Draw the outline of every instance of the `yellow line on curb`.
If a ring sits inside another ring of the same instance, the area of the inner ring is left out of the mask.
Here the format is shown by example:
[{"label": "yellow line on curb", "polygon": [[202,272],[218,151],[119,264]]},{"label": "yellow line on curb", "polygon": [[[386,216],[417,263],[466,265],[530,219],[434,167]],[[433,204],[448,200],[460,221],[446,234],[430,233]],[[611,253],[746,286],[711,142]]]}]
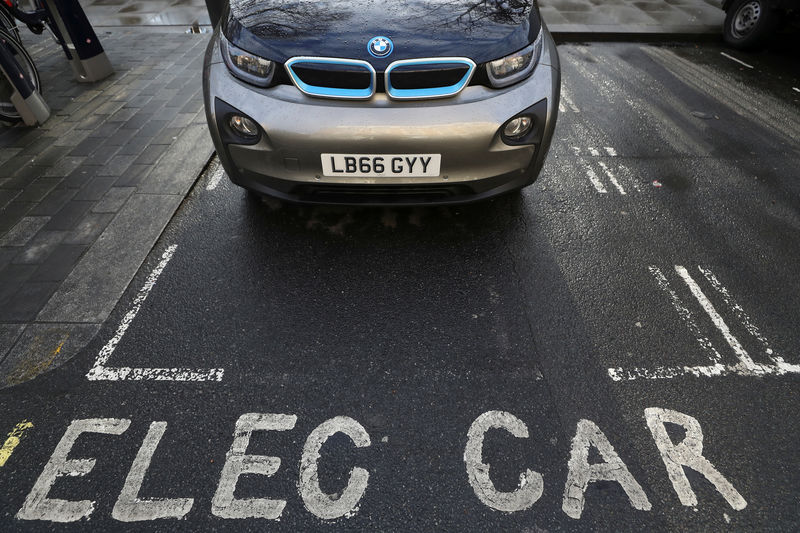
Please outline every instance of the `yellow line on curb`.
[{"label": "yellow line on curb", "polygon": [[24,420],[17,424],[9,434],[4,444],[0,449],[0,467],[4,466],[7,461],[10,457],[14,450],[18,445],[25,431],[33,427],[33,423]]}]

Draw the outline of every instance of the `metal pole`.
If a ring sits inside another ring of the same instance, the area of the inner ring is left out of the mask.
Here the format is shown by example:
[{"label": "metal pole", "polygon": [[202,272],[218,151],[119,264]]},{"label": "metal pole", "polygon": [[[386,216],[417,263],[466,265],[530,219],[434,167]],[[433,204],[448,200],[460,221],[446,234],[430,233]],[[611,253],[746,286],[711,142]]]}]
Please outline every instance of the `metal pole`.
[{"label": "metal pole", "polygon": [[113,68],[100,43],[89,21],[77,0],[45,0],[45,6],[57,30],[64,42],[66,54],[70,62],[77,81],[82,82],[92,82],[99,81],[109,76],[114,72]]}]

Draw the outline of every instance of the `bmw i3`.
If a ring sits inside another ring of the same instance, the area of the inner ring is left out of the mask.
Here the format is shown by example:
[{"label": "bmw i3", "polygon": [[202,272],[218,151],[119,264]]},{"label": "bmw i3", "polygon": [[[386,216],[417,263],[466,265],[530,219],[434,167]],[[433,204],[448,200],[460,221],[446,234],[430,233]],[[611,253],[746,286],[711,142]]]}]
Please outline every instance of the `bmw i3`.
[{"label": "bmw i3", "polygon": [[367,0],[231,0],[225,6],[206,53],[204,67],[204,95],[207,120],[216,150],[231,181],[256,193],[304,203],[385,204],[448,204],[478,200],[523,188],[537,180],[549,148],[557,118],[560,84],[558,52],[533,0],[401,0],[386,2]]}]

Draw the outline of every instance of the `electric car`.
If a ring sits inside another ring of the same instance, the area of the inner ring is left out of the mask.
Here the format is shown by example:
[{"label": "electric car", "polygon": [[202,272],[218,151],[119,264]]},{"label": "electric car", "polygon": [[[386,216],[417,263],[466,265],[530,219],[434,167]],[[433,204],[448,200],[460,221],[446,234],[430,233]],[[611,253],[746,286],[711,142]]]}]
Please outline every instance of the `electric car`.
[{"label": "electric car", "polygon": [[533,0],[401,0],[383,3],[370,0],[230,0],[224,7],[204,59],[204,104],[211,136],[226,173],[234,183],[256,193],[301,203],[344,204],[449,204],[479,200],[525,187],[536,180],[546,157],[556,123],[560,88],[560,69],[557,50]]}]

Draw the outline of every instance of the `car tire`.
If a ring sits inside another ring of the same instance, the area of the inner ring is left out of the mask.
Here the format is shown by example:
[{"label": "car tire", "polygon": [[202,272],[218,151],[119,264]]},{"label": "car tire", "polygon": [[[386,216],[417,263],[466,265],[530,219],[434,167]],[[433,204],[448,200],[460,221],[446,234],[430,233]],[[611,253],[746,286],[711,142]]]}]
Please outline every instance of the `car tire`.
[{"label": "car tire", "polygon": [[760,46],[772,32],[779,22],[779,15],[774,8],[770,7],[766,0],[735,0],[728,10],[725,18],[723,35],[725,43],[737,49],[750,49]]}]

